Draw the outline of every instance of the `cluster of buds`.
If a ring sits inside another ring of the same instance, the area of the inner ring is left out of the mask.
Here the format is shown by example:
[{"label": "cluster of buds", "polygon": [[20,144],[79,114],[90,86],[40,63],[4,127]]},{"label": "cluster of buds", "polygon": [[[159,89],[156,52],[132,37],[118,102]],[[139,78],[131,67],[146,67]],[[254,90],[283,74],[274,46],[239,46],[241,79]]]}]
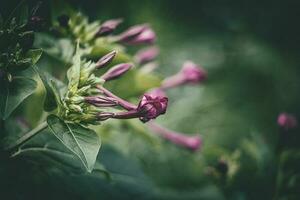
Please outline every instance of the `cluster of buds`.
[{"label": "cluster of buds", "polygon": [[[89,67],[86,69],[82,69],[81,77],[81,81],[90,79],[89,86],[92,82],[96,84],[88,88],[88,92],[80,98],[80,103],[88,107],[86,116],[90,116],[86,119],[90,123],[93,121],[103,121],[111,118],[116,119],[123,119],[138,118],[143,122],[147,122],[166,112],[168,101],[165,92],[168,89],[187,84],[195,84],[203,82],[207,77],[206,71],[196,64],[190,61],[186,61],[181,69],[178,73],[163,80],[161,86],[153,89],[143,95],[137,105],[135,105],[117,96],[103,86],[103,83],[117,78],[130,69],[132,65],[129,63],[120,64],[111,68],[96,81],[91,81],[97,78],[91,73],[96,67]],[[121,19],[110,19],[102,23],[98,22],[87,24],[87,19],[80,15],[72,17],[67,24],[65,18],[61,19],[63,26],[69,25],[69,30],[73,30],[75,36],[77,27],[81,27],[80,36],[75,38],[81,38],[82,42],[89,43],[93,39],[102,39],[109,43],[117,43],[123,45],[128,45],[153,44],[156,39],[156,34],[148,24],[141,24],[133,26],[124,31],[119,34],[113,34],[114,30],[124,21]],[[201,147],[202,141],[199,135],[194,136],[190,136],[172,131],[153,123],[148,123],[151,130],[167,140],[178,145],[194,151]],[[145,73],[152,72],[157,66],[155,59],[159,53],[159,48],[152,46],[139,50],[133,57],[133,61],[141,67],[140,71]],[[104,66],[114,53],[110,53],[95,64]],[[82,121],[83,117],[79,112],[78,118]],[[117,108],[124,109],[120,112]],[[84,30],[90,30],[86,34]],[[84,24],[79,26],[78,23]]]},{"label": "cluster of buds", "polygon": [[[69,84],[67,92],[63,102],[63,109],[60,109],[60,116],[67,120],[89,124],[95,124],[110,118],[119,119],[124,119],[139,118],[142,122],[146,122],[159,116],[160,115],[165,114],[168,102],[168,97],[150,94],[144,94],[141,99],[138,105],[135,105],[117,96],[103,86],[105,82],[113,80],[119,77],[131,69],[133,65],[130,63],[122,63],[112,67],[100,77],[96,77],[94,73],[97,69],[102,68],[108,65],[116,55],[115,50],[104,56],[96,63],[84,61],[80,61],[80,55],[74,55],[74,65],[69,69],[68,74]],[[77,69],[79,71],[79,77],[75,75]],[[76,65],[79,61],[80,66]]]},{"label": "cluster of buds", "polygon": [[[112,37],[114,39],[111,41],[117,42],[122,44],[131,45],[148,44],[152,44],[154,43],[156,39],[156,35],[155,33],[148,24],[140,24],[131,27],[119,34]],[[106,36],[112,33],[123,21],[122,19],[111,19],[102,23],[95,35],[97,37],[101,37]]]},{"label": "cluster of buds", "polygon": [[93,40],[101,37],[105,37],[109,42],[130,45],[153,44],[156,39],[156,34],[148,24],[141,24],[133,26],[129,28],[123,32],[119,34],[113,34],[114,30],[124,21],[121,19],[112,19],[102,22],[96,21],[92,23],[88,23],[88,18],[80,13],[77,14],[69,17],[70,16],[63,15],[58,18],[58,23],[59,27],[58,30],[62,33],[66,33],[70,34],[75,38],[80,39],[84,43],[92,43]]}]

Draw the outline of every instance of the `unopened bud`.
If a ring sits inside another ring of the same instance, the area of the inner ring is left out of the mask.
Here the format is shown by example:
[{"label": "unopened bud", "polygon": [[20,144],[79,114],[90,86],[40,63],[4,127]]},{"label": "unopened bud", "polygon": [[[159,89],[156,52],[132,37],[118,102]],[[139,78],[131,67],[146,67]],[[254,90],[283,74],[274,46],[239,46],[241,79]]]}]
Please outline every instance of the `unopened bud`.
[{"label": "unopened bud", "polygon": [[121,19],[110,19],[112,20],[108,20],[104,22],[101,26],[99,30],[96,34],[96,36],[100,36],[107,35],[111,33],[116,29],[119,24],[123,22],[123,20]]},{"label": "unopened bud", "polygon": [[100,68],[104,66],[109,64],[113,59],[115,56],[117,52],[115,51],[113,51],[109,53],[100,58],[96,64],[96,68]]},{"label": "unopened bud", "polygon": [[97,119],[100,121],[104,121],[114,116],[114,113],[108,112],[101,112],[97,115]]},{"label": "unopened bud", "polygon": [[121,63],[123,64],[119,64],[115,66],[110,69],[103,75],[100,77],[106,81],[112,80],[117,78],[127,72],[133,65],[130,63]]},{"label": "unopened bud", "polygon": [[159,49],[156,47],[152,47],[144,49],[143,49],[136,53],[135,58],[136,61],[140,64],[144,64],[153,60],[157,57],[159,53]]}]

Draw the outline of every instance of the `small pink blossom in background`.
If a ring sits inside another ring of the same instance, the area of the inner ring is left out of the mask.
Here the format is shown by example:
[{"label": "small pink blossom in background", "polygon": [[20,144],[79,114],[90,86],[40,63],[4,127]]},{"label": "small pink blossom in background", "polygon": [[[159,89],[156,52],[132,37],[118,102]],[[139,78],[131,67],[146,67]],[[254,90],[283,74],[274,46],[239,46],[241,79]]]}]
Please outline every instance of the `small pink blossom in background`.
[{"label": "small pink blossom in background", "polygon": [[290,129],[294,128],[296,127],[298,123],[296,117],[291,114],[286,113],[282,113],[278,116],[277,121],[278,125],[283,128],[287,130]]}]

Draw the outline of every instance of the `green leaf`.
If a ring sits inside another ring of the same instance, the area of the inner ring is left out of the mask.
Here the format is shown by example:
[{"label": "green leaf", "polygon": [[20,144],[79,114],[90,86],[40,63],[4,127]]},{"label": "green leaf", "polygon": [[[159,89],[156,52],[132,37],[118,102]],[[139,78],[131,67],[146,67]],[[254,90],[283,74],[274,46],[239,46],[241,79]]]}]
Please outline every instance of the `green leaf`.
[{"label": "green leaf", "polygon": [[34,69],[38,72],[39,76],[42,81],[46,91],[46,97],[44,103],[44,110],[48,112],[49,112],[57,108],[57,99],[60,99],[58,94],[55,94],[55,90],[54,89],[53,84],[51,84],[51,79],[50,81],[49,76],[46,76],[42,71],[35,67]]},{"label": "green leaf", "polygon": [[41,56],[43,51],[41,50],[43,49],[32,49],[28,51],[26,56],[32,59],[31,60],[32,65],[35,65],[37,63]]},{"label": "green leaf", "polygon": [[67,77],[69,82],[68,89],[72,92],[76,92],[79,84],[80,77],[80,73],[81,57],[81,53],[79,47],[79,43],[77,43],[76,53],[75,54],[73,58],[72,67],[71,66],[67,73]]},{"label": "green leaf", "polygon": [[92,130],[81,126],[77,124],[66,123],[55,115],[51,115],[47,117],[47,122],[52,132],[68,149],[74,153],[83,164],[88,172],[91,172],[94,166],[98,152],[100,148],[101,144],[100,139],[96,133]]},{"label": "green leaf", "polygon": [[[12,154],[12,157],[26,157],[26,160],[46,166],[48,168],[57,167],[61,170],[63,170],[68,173],[81,173],[86,171],[86,169],[82,163],[78,161],[77,156],[65,146],[61,144],[60,140],[56,137],[48,127],[35,136],[27,142],[17,149],[17,151]],[[13,138],[10,141],[15,141]]]},{"label": "green leaf", "polygon": [[2,83],[0,83],[0,118],[2,119],[6,119],[17,107],[23,100],[33,93],[37,86],[37,83],[32,79],[26,77],[20,76],[15,76],[11,82],[2,81]]}]

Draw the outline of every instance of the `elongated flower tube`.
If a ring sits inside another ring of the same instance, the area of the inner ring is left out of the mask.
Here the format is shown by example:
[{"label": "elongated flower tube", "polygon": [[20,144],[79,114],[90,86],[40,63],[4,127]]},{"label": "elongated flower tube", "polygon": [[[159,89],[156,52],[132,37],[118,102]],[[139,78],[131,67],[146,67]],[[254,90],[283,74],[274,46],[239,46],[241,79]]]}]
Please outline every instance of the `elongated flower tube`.
[{"label": "elongated flower tube", "polygon": [[117,100],[114,100],[116,99],[110,97],[94,96],[89,96],[84,98],[86,102],[87,102],[97,107],[110,107],[117,106],[118,104]]},{"label": "elongated flower tube", "polygon": [[109,53],[100,58],[97,62],[96,65],[97,68],[100,68],[107,65],[112,61],[115,56],[117,52],[115,51],[113,51]]},{"label": "elongated flower tube", "polygon": [[167,129],[161,126],[154,122],[150,122],[149,124],[148,122],[148,127],[154,132],[158,134],[162,137],[171,142],[177,145],[181,146],[190,150],[195,151],[201,148],[202,144],[202,140],[200,136],[198,135],[190,136],[186,135],[173,131]]},{"label": "elongated flower tube", "polygon": [[96,36],[102,36],[107,35],[111,33],[116,29],[118,25],[122,23],[124,21],[121,19],[112,19],[105,21],[100,27],[97,33],[96,32]]},{"label": "elongated flower tube", "polygon": [[110,69],[103,75],[100,77],[106,81],[112,80],[117,78],[127,72],[133,65],[130,63],[121,63],[123,64],[119,64],[115,66]]},{"label": "elongated flower tube", "polygon": [[296,117],[290,114],[286,113],[282,113],[278,116],[277,121],[278,125],[283,128],[287,130],[290,129],[294,128],[296,127],[298,123]]},{"label": "elongated flower tube", "polygon": [[155,41],[156,37],[156,35],[154,31],[146,24],[141,24],[143,25],[137,25],[130,28],[126,31],[119,35],[117,41],[123,43],[131,45],[146,44],[151,44]]},{"label": "elongated flower tube", "polygon": [[162,84],[162,88],[166,89],[175,87],[186,84],[195,84],[203,82],[207,77],[207,72],[202,68],[198,65],[190,61],[186,61],[183,65],[182,69],[176,74],[172,76],[165,79]]},{"label": "elongated flower tube", "polygon": [[[120,106],[127,110],[128,111],[122,112],[118,112],[111,115],[110,118],[121,119],[125,119],[138,118],[143,122],[147,122],[152,119],[154,119],[160,115],[164,114],[166,111],[168,102],[168,98],[165,96],[161,96],[153,94],[155,93],[144,94],[141,99],[138,105],[139,106],[136,106],[118,97],[103,87],[99,86],[98,85],[99,90],[108,97],[115,100],[113,101]],[[90,102],[95,105],[97,103],[96,100],[92,100],[96,102]]]},{"label": "elongated flower tube", "polygon": [[149,62],[153,60],[157,57],[159,53],[159,49],[156,47],[148,47],[150,48],[142,49],[136,53],[136,55],[134,57],[137,63],[141,64],[141,65]]}]

